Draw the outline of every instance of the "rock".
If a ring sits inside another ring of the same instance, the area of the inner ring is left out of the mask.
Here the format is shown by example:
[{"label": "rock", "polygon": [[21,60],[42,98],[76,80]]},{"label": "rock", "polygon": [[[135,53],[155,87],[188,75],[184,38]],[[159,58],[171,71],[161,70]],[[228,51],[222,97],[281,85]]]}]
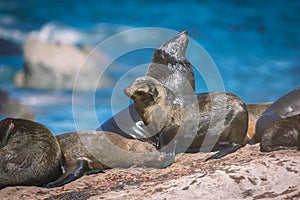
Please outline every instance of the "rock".
[{"label": "rock", "polygon": [[205,162],[204,159],[208,155],[203,153],[187,154],[180,154],[176,156],[176,161],[170,166],[164,169],[160,169],[133,167],[128,169],[113,169],[105,171],[105,173],[84,176],[79,179],[64,186],[50,189],[35,187],[26,187],[22,186],[10,187],[0,190],[0,199],[6,200],[19,199],[76,199],[85,200],[108,199],[122,199],[126,200],[139,199],[271,199],[300,199],[299,173],[300,159],[300,151],[292,150],[287,150],[265,153],[259,152],[259,144],[255,145],[248,145],[229,155],[220,159]]},{"label": "rock", "polygon": [[16,100],[11,98],[8,94],[8,93],[0,89],[0,117],[2,116],[9,117],[7,116],[13,117],[29,119],[33,120],[34,118],[34,114],[31,109],[21,104]]},{"label": "rock", "polygon": [[16,75],[15,80],[16,85],[20,87],[43,89],[73,89],[74,82],[77,74],[80,69],[80,75],[77,79],[77,89],[84,90],[91,90],[102,87],[109,86],[112,84],[112,80],[104,74],[101,79],[97,87],[99,77],[108,58],[99,51],[95,51],[88,57],[90,53],[90,49],[82,48],[68,44],[50,42],[37,40],[33,35],[29,35],[23,47],[24,55],[24,66],[21,72]]}]

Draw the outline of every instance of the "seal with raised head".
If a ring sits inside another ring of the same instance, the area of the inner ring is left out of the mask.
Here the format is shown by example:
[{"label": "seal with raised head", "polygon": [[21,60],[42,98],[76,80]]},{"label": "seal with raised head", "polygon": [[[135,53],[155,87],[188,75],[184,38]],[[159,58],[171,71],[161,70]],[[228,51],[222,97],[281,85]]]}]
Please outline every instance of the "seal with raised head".
[{"label": "seal with raised head", "polygon": [[[168,98],[172,93],[166,90],[170,89],[173,92],[182,96],[187,96],[195,92],[195,83],[193,70],[190,62],[185,58],[185,53],[188,43],[187,31],[183,31],[183,32],[161,45],[161,47],[155,50],[151,63],[146,74],[149,79],[152,78],[164,85],[165,96],[163,96],[161,91],[160,95],[162,98]],[[140,95],[134,95],[128,89],[127,94],[129,97],[136,98],[134,105],[129,106],[101,125],[98,130],[112,131],[128,138],[135,138],[150,142],[158,148],[163,146],[170,139],[161,139],[164,138],[172,138],[174,135],[173,130],[169,129],[161,134],[161,131],[149,133],[145,125],[145,122],[150,120],[151,117],[158,122],[163,117],[157,116],[161,113],[159,109],[155,109],[157,113],[143,112],[135,110],[138,107],[147,107],[149,108],[155,104],[156,108],[160,108],[159,107],[154,100],[150,89],[146,92],[142,90]],[[220,99],[219,103],[226,103],[221,106],[219,111],[229,111],[223,114],[228,117],[228,121],[234,122],[229,124],[233,128],[220,127],[218,135],[222,133],[221,129],[228,130],[233,130],[230,141],[233,142],[219,154],[211,158],[216,158],[225,155],[238,149],[243,143],[241,137],[245,136],[247,127],[247,110],[244,104],[239,98],[232,94],[228,93],[215,93],[211,95],[206,93],[207,94],[198,94],[199,98],[205,102],[207,98],[200,98],[200,96],[212,96],[211,102],[214,102]],[[201,140],[203,140],[198,138],[198,143],[192,143],[200,149]],[[238,121],[241,115],[241,122],[239,126],[232,126]],[[205,116],[208,118],[212,116],[209,112],[205,112]],[[164,122],[163,120],[155,125],[161,126]],[[203,127],[207,127],[209,120],[204,123]],[[228,103],[230,100],[229,107],[232,106],[231,109],[227,109]],[[161,112],[168,106],[162,106]],[[168,127],[178,129],[171,125]],[[238,110],[234,110],[236,105],[237,105]],[[206,129],[201,128],[198,130],[208,130]],[[232,139],[234,135],[236,139]],[[141,83],[142,88],[144,83]],[[156,88],[155,83],[153,88]],[[140,103],[141,106],[136,105]]]},{"label": "seal with raised head", "polygon": [[157,151],[155,147],[151,144],[132,139],[128,139],[114,133],[109,132],[85,130],[86,131],[70,132],[56,136],[61,148],[63,157],[62,166],[64,174],[56,180],[44,186],[47,187],[58,187],[70,182],[84,175],[88,174],[101,172],[106,169],[117,167],[122,168],[127,168],[133,166],[139,166],[159,168],[163,168],[171,164],[175,159],[173,155]]},{"label": "seal with raised head", "polygon": [[[148,68],[147,75],[156,79],[171,88],[175,91],[182,91],[182,88],[191,88],[195,91],[195,83],[193,70],[190,62],[186,59],[185,54],[186,49],[188,45],[188,40],[187,31],[183,31],[171,39],[167,41],[154,51],[151,63]],[[143,122],[139,115],[136,111],[133,105],[131,105],[124,109],[102,124],[97,130],[107,131],[116,133],[124,137],[129,138],[133,138],[141,140],[146,141],[158,147],[158,138],[154,136],[147,131]]]},{"label": "seal with raised head", "polygon": [[185,30],[173,38],[162,44],[159,48],[155,50],[150,64],[147,71],[146,76],[149,76],[157,80],[165,86],[170,88],[174,93],[179,92],[184,94],[185,90],[182,89],[187,88],[192,88],[195,92],[195,85],[194,74],[192,66],[190,62],[186,58],[185,54],[188,43],[187,31]]},{"label": "seal with raised head", "polygon": [[22,119],[6,118],[0,122],[0,189],[8,186],[25,185],[32,185],[41,186],[47,184],[48,182],[56,180],[62,173],[61,168],[61,152],[60,147],[55,137],[48,128],[41,124],[30,120]]},{"label": "seal with raised head", "polygon": [[[209,159],[219,158],[235,151],[244,145],[244,140],[247,132],[248,122],[248,115],[245,103],[235,95],[227,92],[213,92],[198,94],[197,98],[199,109],[199,124],[197,124],[197,133],[189,147],[191,149],[196,148],[200,148],[204,143],[205,138],[214,138],[211,144],[209,140],[206,140],[205,145],[210,146],[216,144],[213,142],[227,142],[229,143],[227,147],[222,149],[216,154],[208,158]],[[127,96],[134,100],[134,105],[136,110],[142,119],[145,125],[151,125],[152,128],[159,137],[159,148],[163,147],[173,140],[178,132],[179,128],[183,125],[183,120],[193,120],[193,115],[191,114],[184,117],[188,119],[182,119],[181,103],[185,100],[175,95],[172,90],[153,78],[148,76],[144,76],[136,79],[125,91]],[[175,152],[177,153],[187,150],[185,149],[181,149],[181,145],[180,145],[182,137],[179,137],[176,141],[172,141],[176,144],[176,148]],[[183,137],[187,137],[190,133],[186,132]]]}]

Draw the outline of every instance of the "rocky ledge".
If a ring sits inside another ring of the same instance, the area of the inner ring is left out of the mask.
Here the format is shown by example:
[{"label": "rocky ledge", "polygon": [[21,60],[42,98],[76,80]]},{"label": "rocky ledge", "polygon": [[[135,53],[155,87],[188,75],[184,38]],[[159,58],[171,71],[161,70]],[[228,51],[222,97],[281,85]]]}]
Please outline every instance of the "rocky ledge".
[{"label": "rocky ledge", "polygon": [[175,163],[164,169],[140,168],[134,167],[127,169],[114,169],[108,170],[102,173],[85,176],[73,182],[61,187],[49,189],[36,187],[8,187],[0,191],[0,199],[11,200],[29,199],[66,200],[76,199],[85,200],[108,199],[174,199],[284,199],[300,199],[300,151],[294,150],[284,150],[265,153],[259,151],[259,144],[254,145],[248,145],[234,153],[217,160],[204,161],[208,154],[201,153],[191,154],[181,154],[177,155]]}]

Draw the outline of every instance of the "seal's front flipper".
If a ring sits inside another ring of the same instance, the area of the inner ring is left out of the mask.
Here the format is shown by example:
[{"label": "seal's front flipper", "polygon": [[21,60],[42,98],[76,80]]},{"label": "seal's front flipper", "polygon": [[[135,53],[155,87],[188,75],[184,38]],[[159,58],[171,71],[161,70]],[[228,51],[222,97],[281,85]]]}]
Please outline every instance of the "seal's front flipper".
[{"label": "seal's front flipper", "polygon": [[70,167],[69,165],[66,169],[66,172],[59,178],[56,181],[52,182],[49,183],[44,186],[45,187],[47,188],[58,187],[73,181],[77,179],[86,174],[97,173],[102,171],[100,170],[92,170],[90,169],[88,161],[84,159],[75,161]]},{"label": "seal's front flipper", "polygon": [[222,157],[228,154],[232,153],[236,151],[240,148],[241,148],[242,145],[233,143],[232,143],[226,147],[222,149],[217,153],[213,155],[206,159],[204,160],[207,161],[213,159],[217,159]]}]

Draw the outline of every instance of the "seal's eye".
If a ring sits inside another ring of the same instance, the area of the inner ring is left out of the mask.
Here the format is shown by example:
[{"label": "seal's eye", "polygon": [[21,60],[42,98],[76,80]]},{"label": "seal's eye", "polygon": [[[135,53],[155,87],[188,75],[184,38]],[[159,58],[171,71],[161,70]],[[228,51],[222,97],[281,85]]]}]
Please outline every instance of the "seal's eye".
[{"label": "seal's eye", "polygon": [[140,96],[145,95],[145,92],[143,91],[138,90],[134,92],[136,93],[135,94]]}]

